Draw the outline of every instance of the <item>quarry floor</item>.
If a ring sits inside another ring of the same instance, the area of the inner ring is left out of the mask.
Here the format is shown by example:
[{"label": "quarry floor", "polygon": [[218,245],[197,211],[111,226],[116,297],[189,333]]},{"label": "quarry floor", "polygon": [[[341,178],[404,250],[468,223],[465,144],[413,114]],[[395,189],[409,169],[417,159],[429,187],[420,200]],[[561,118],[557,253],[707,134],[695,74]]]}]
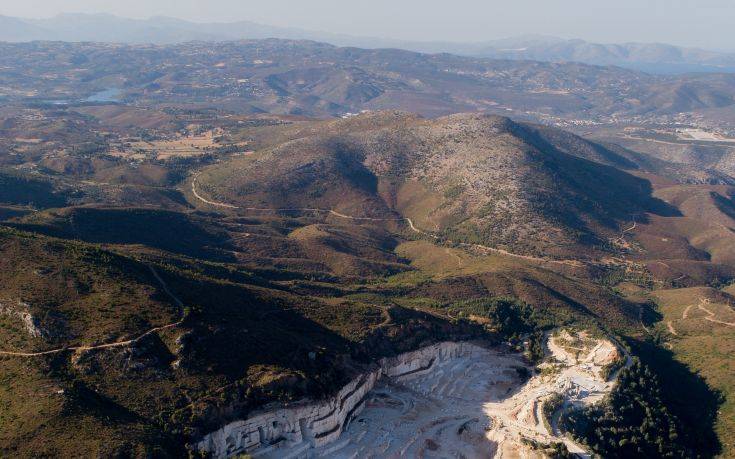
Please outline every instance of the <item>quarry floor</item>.
[{"label": "quarry floor", "polygon": [[599,401],[611,390],[614,383],[605,381],[599,373],[605,364],[621,356],[618,350],[611,342],[563,332],[547,340],[548,361],[539,367],[544,370],[528,379],[523,376],[524,370],[533,371],[518,354],[486,349],[479,353],[445,362],[430,373],[397,381],[384,378],[367,396],[364,410],[355,417],[336,442],[310,451],[312,457],[344,458],[386,458],[401,457],[434,458],[458,457],[473,458],[531,458],[544,456],[524,440],[533,440],[541,444],[563,442],[571,452],[587,456],[581,447],[552,429],[544,419],[543,404],[554,393],[562,394],[566,406],[581,406]]}]

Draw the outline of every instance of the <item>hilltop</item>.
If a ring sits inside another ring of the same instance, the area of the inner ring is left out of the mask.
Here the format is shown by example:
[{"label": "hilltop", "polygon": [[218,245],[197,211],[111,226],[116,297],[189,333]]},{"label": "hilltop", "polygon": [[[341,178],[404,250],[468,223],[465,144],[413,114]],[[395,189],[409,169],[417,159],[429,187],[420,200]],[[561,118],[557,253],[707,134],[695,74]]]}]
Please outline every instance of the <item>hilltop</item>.
[{"label": "hilltop", "polygon": [[[585,329],[596,335],[616,336],[642,354],[666,334],[653,291],[679,287],[710,288],[729,285],[735,277],[733,189],[728,174],[674,163],[607,143],[596,143],[561,129],[490,114],[464,113],[431,119],[392,110],[321,120],[298,115],[239,114],[206,108],[140,107],[121,103],[47,108],[7,107],[2,110],[0,193],[0,340],[7,343],[0,356],[5,391],[0,394],[0,455],[26,456],[78,454],[182,456],[187,445],[231,422],[271,407],[330,397],[353,376],[370,370],[381,359],[447,340],[474,340],[537,360],[544,334],[559,326]],[[667,353],[649,361],[661,378],[666,409],[686,426],[675,446],[710,453],[718,447],[712,430],[719,402],[704,383]],[[701,310],[702,325],[731,326],[725,304],[710,314]],[[372,96],[368,89],[335,94],[355,100]],[[287,94],[297,89],[285,79],[273,82]],[[731,426],[725,422],[717,425],[723,440]],[[713,379],[715,387],[729,388],[727,381]],[[675,403],[696,393],[695,403]]]},{"label": "hilltop", "polygon": [[512,121],[505,117],[465,114],[430,120],[394,113],[375,113],[324,126],[324,133],[286,142],[254,156],[230,161],[206,170],[196,183],[207,194],[235,206],[278,209],[315,207],[360,217],[386,219],[410,218],[418,228],[450,240],[494,246],[523,254],[549,256],[575,256],[583,246],[598,249],[609,236],[617,232],[620,224],[648,211],[666,212],[666,205],[652,198],[649,183],[612,166],[638,168],[634,162],[603,147],[561,131]]}]

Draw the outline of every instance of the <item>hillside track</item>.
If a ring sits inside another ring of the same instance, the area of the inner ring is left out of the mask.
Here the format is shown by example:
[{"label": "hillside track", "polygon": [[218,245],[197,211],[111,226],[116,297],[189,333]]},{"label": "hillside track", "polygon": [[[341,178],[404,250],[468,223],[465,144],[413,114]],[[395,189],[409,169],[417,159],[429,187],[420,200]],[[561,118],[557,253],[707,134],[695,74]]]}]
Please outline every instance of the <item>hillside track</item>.
[{"label": "hillside track", "polygon": [[716,318],[716,314],[712,311],[708,309],[705,305],[710,303],[710,300],[703,298],[697,306],[700,310],[704,311],[707,315],[704,319],[714,323],[716,323],[732,327],[735,327],[735,323],[722,321]]},{"label": "hillside track", "polygon": [[622,230],[621,234],[618,238],[614,240],[614,243],[619,243],[624,241],[625,239],[625,235],[630,232],[631,232],[636,229],[637,225],[637,221],[633,220],[632,224],[629,228],[625,229]]},{"label": "hillside track", "polygon": [[149,266],[150,271],[159,283],[162,289],[174,302],[182,311],[182,318],[175,322],[152,328],[132,339],[118,341],[90,346],[76,346],[62,347],[45,351],[33,352],[0,351],[0,356],[33,357],[50,355],[66,351],[87,351],[120,347],[129,346],[154,333],[179,326],[183,323],[183,302],[171,292],[167,284],[153,267]]},{"label": "hillside track", "polygon": [[[331,209],[306,207],[300,208],[291,207],[281,208],[244,207],[210,200],[205,198],[200,195],[196,188],[196,184],[199,174],[195,174],[191,183],[191,189],[193,196],[204,203],[218,207],[240,210],[251,211],[276,212],[303,212],[326,213],[339,218],[355,221],[396,222],[405,222],[412,232],[437,240],[443,240],[437,235],[423,230],[415,226],[411,218],[405,217],[390,217],[386,218],[368,217],[358,217],[344,214]],[[584,265],[583,261],[569,259],[553,260],[527,255],[513,253],[505,250],[478,244],[473,244],[443,239],[447,242],[461,247],[478,249],[482,251],[491,252],[501,255],[534,262],[566,265],[567,266],[580,267]]]},{"label": "hillside track", "polygon": [[[735,322],[728,322],[718,319],[716,313],[708,308],[707,305],[711,303],[711,300],[707,298],[702,297],[698,299],[698,303],[689,304],[684,310],[682,314],[681,320],[691,320],[696,319],[696,317],[692,318],[690,315],[691,310],[695,308],[704,312],[706,316],[698,318],[729,327],[735,327]],[[673,327],[672,321],[667,321],[667,327],[672,335],[679,336],[679,335]]]}]

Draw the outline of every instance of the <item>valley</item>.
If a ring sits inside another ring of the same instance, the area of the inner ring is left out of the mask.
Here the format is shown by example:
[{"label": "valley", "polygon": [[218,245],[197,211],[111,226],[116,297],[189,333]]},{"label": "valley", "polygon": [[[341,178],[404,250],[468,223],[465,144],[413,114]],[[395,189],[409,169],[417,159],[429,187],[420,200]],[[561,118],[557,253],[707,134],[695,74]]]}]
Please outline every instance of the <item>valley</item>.
[{"label": "valley", "polygon": [[240,453],[261,457],[571,457],[729,457],[735,455],[730,350],[735,332],[735,163],[733,151],[735,84],[729,74],[654,75],[613,67],[344,48],[312,42],[270,39],[232,42],[159,45],[45,42],[0,44],[0,390],[0,457],[237,457]]}]

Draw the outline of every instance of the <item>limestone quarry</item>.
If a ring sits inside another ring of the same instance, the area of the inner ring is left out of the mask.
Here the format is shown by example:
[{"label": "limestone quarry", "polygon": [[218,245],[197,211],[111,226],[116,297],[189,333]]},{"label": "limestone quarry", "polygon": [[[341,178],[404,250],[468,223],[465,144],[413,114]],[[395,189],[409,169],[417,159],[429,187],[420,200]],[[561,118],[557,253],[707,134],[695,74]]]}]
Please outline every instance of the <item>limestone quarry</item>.
[{"label": "limestone quarry", "polygon": [[386,457],[543,457],[543,453],[532,446],[563,442],[571,452],[586,456],[584,449],[562,434],[544,417],[544,403],[557,393],[561,396],[563,410],[598,402],[612,389],[614,378],[608,381],[602,376],[605,365],[622,358],[619,349],[608,340],[593,338],[586,334],[563,331],[547,336],[547,359],[535,370],[525,362],[521,354],[464,342],[445,342],[380,361],[377,368],[354,379],[332,398],[318,402],[306,402],[256,414],[244,420],[234,422],[204,437],[195,447],[220,459],[244,453],[260,458],[305,458],[318,457],[341,458]]}]

